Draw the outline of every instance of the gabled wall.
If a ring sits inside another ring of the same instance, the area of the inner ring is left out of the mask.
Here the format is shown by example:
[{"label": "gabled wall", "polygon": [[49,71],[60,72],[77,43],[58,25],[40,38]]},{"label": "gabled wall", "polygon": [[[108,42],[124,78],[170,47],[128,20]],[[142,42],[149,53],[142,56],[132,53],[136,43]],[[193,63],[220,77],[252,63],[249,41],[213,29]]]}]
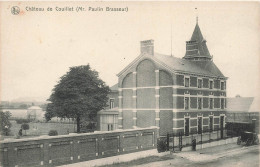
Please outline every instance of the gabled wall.
[{"label": "gabled wall", "polygon": [[[167,132],[185,132],[185,118],[190,118],[190,125],[189,129],[191,133],[198,130],[197,117],[203,117],[202,125],[204,130],[208,129],[209,125],[209,117],[214,117],[214,128],[219,128],[219,117],[225,115],[225,109],[221,109],[220,100],[226,98],[226,90],[220,90],[220,82],[226,82],[224,79],[220,80],[219,78],[212,76],[211,77],[207,76],[184,73],[172,71],[163,66],[150,56],[143,55],[123,72],[119,76],[119,128],[126,129],[130,128],[156,126],[160,128],[158,133],[165,136]],[[213,99],[214,109],[209,108],[209,99]],[[185,96],[189,99],[188,109],[185,109]],[[209,89],[209,80],[213,81],[213,88]],[[189,83],[187,88],[185,84],[185,78],[189,78]],[[201,109],[198,108],[198,99],[201,99]],[[198,87],[198,82],[199,80],[203,81],[201,87]]]}]

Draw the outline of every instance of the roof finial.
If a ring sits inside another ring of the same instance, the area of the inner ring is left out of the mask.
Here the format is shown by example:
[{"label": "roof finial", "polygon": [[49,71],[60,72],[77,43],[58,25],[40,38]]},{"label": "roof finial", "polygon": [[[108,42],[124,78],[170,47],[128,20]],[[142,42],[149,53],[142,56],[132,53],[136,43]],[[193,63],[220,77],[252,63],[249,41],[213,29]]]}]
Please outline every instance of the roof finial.
[{"label": "roof finial", "polygon": [[195,8],[196,12],[196,24],[198,24],[198,15],[197,8]]},{"label": "roof finial", "polygon": [[171,57],[172,55],[172,21],[171,23]]}]

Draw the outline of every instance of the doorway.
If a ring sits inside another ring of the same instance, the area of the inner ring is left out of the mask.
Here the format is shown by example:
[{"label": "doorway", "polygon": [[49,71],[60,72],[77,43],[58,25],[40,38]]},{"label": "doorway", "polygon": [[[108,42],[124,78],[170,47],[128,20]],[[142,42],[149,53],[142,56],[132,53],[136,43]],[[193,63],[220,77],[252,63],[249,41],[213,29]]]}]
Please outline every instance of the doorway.
[{"label": "doorway", "polygon": [[190,128],[189,118],[185,118],[185,136],[189,136],[189,132]]},{"label": "doorway", "polygon": [[225,138],[224,137],[224,116],[220,116],[220,125],[221,139]]},{"label": "doorway", "polygon": [[201,134],[202,132],[202,117],[198,117],[198,128],[197,126],[198,130],[198,134]]}]

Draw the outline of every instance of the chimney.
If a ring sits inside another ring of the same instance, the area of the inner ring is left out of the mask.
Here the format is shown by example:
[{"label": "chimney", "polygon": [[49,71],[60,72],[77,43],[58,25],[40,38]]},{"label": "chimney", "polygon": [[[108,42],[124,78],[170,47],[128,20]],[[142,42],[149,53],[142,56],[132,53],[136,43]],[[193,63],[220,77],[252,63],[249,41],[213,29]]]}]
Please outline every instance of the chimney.
[{"label": "chimney", "polygon": [[141,54],[147,53],[148,54],[153,56],[154,54],[154,40],[150,39],[152,40],[147,40],[139,42],[141,43]]}]

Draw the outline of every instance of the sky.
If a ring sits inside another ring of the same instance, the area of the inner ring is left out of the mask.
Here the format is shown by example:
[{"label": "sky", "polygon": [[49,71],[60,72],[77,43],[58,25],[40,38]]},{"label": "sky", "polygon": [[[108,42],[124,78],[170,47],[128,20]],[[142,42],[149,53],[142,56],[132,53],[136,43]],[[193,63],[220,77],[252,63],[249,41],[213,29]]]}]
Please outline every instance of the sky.
[{"label": "sky", "polygon": [[[260,2],[254,2],[50,2],[1,2],[1,30],[0,42],[1,52],[1,100],[12,100],[24,97],[37,97],[46,100],[61,76],[68,72],[70,67],[89,64],[94,69],[99,72],[100,78],[105,81],[110,87],[118,82],[117,74],[140,54],[140,40],[154,39],[155,52],[171,55],[171,38],[172,40],[172,52],[174,56],[181,58],[185,53],[185,42],[189,40],[195,27],[197,15],[200,28],[204,37],[207,41],[207,45],[215,63],[225,76],[229,78],[227,84],[227,97],[233,97],[238,94],[244,97],[259,95],[260,72],[259,68],[260,58]],[[96,8],[116,7],[127,8],[129,12],[88,11],[89,7]],[[55,7],[73,7],[74,11],[70,12],[55,11]],[[11,10],[12,6],[20,7],[20,15],[12,15]],[[33,7],[44,8],[45,12],[27,11],[26,8]],[[77,6],[84,7],[87,11],[75,12]],[[46,11],[47,7],[52,7],[53,11]]]}]

